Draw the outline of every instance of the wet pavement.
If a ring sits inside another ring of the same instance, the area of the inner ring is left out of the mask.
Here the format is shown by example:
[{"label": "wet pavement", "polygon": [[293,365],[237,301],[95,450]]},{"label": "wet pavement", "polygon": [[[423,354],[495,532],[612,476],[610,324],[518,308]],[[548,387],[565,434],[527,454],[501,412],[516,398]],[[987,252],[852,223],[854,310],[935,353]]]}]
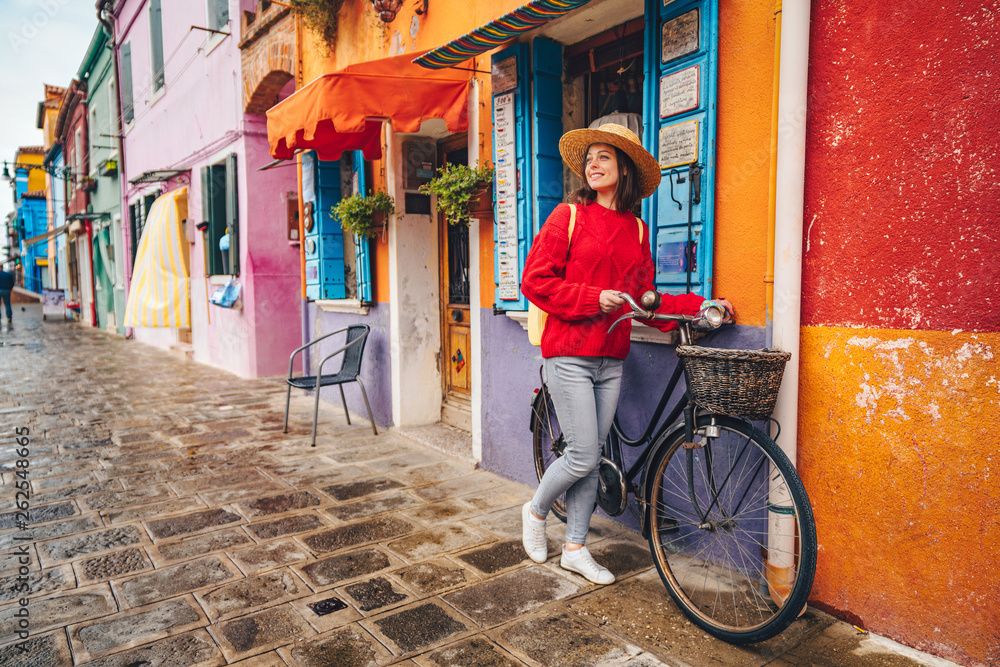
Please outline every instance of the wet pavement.
[{"label": "wet pavement", "polygon": [[[662,587],[641,536],[596,518],[588,546],[619,578],[613,586],[597,587],[557,566],[562,524],[550,520],[550,561],[541,566],[528,561],[520,548],[520,508],[531,490],[433,448],[436,432],[454,453],[455,433],[426,426],[415,440],[393,429],[374,437],[363,419],[348,427],[339,406],[322,405],[317,448],[309,447],[312,400],[294,390],[290,434],[282,434],[283,380],[247,380],[73,322],[43,321],[39,306],[27,306],[0,335],[0,663],[6,666],[94,665],[110,666],[383,666],[730,666],[951,665],[893,644],[812,609],[778,638],[750,647],[734,647],[710,638],[683,618]],[[15,429],[29,429],[24,452],[15,440]]]}]

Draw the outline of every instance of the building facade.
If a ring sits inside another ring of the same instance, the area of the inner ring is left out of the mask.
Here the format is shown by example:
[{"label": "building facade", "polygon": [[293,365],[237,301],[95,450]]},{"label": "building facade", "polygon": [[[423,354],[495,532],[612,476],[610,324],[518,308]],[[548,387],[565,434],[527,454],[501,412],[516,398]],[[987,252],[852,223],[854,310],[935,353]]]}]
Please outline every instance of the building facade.
[{"label": "building facade", "polygon": [[[302,24],[298,93],[269,111],[272,155],[295,158],[300,170],[300,214],[332,252],[303,253],[302,290],[309,337],[358,321],[371,324],[373,353],[363,372],[378,423],[406,426],[445,421],[468,429],[482,467],[533,485],[534,481],[528,421],[542,357],[528,342],[519,279],[525,256],[547,213],[575,187],[554,146],[561,133],[609,118],[635,123],[663,171],[663,183],[643,207],[660,290],[729,298],[737,309],[738,325],[710,339],[715,348],[795,347],[783,388],[783,444],[797,460],[816,513],[821,555],[811,603],[892,638],[970,666],[997,660],[996,613],[987,602],[1000,591],[995,514],[1000,492],[989,480],[996,463],[996,317],[977,285],[995,285],[996,226],[996,63],[987,55],[996,44],[996,16],[975,3],[961,3],[946,20],[919,2],[891,8],[772,2],[592,0],[494,50],[459,63],[470,71],[464,118],[453,123],[441,114],[415,127],[402,115],[351,116],[359,101],[332,110],[323,122],[302,106],[300,127],[287,126],[298,99],[359,69],[453,43],[467,47],[469,32],[523,5],[518,1],[473,4],[434,0],[426,13],[404,5],[391,23],[380,23],[368,2],[348,1],[339,6],[334,39],[322,25]],[[437,166],[451,162],[513,164],[497,176],[497,208],[455,233],[415,187]],[[622,423],[629,432],[651,413],[676,360],[671,337],[635,326],[622,397]],[[392,195],[397,206],[385,233],[354,257],[327,204],[363,184]],[[321,268],[333,262],[337,277],[360,271],[362,253],[371,277],[371,302],[327,285]],[[798,146],[800,185],[795,208],[794,178],[779,178],[780,159]],[[800,66],[802,103],[781,108],[796,90],[777,82]],[[948,610],[957,590],[980,614],[958,616]],[[968,175],[945,194],[937,175],[952,170]],[[803,230],[785,247],[773,240],[798,226]],[[960,87],[949,61],[972,73]],[[777,51],[787,39],[808,51]],[[802,278],[783,283],[790,264]],[[941,425],[964,424],[946,436]],[[513,142],[497,134],[514,127]],[[426,85],[414,74],[412,91]],[[797,19],[782,29],[782,15]]]}]

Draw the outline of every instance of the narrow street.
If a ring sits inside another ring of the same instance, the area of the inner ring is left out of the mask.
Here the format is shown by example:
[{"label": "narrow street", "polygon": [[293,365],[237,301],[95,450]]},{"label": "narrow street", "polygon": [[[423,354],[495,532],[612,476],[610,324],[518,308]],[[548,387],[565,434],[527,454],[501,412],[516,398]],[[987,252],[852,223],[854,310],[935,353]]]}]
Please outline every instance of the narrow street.
[{"label": "narrow street", "polygon": [[[75,323],[42,319],[39,306],[26,306],[0,334],[0,471],[0,664],[10,667],[62,665],[305,665],[535,666],[868,665],[906,666],[950,664],[868,635],[813,609],[780,637],[756,646],[733,647],[709,638],[682,617],[659,582],[642,537],[596,518],[590,548],[619,578],[613,586],[599,588],[557,566],[562,524],[550,519],[550,561],[538,567],[525,558],[520,542],[520,508],[530,490],[388,430],[376,436],[360,418],[348,427],[339,406],[322,404],[317,448],[308,446],[312,400],[294,390],[290,434],[282,434],[283,380],[247,380]],[[31,495],[17,493],[29,480]]]}]

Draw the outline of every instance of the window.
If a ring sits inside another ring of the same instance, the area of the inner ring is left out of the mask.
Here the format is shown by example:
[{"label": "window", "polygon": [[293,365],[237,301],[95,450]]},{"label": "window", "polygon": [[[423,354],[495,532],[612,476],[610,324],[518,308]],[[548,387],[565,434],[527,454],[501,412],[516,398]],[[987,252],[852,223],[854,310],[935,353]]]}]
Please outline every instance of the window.
[{"label": "window", "polygon": [[134,119],[134,110],[132,80],[131,53],[130,43],[126,43],[121,46],[120,53],[121,75],[120,79],[122,100],[121,99],[122,113],[125,124],[131,123]]},{"label": "window", "polygon": [[716,60],[717,56],[717,0],[689,0],[685,2],[647,3],[648,13],[640,20],[630,21],[578,45],[563,46],[539,35],[530,43],[515,43],[492,56],[493,88],[494,160],[497,171],[497,211],[495,245],[495,309],[522,311],[528,306],[519,289],[524,262],[535,235],[556,205],[565,199],[564,171],[558,151],[564,109],[579,105],[572,115],[583,125],[616,112],[631,116],[613,121],[641,128],[644,147],[659,159],[663,181],[658,192],[643,202],[642,215],[649,228],[658,290],[666,292],[695,292],[709,297],[711,290],[714,206]]},{"label": "window", "polygon": [[367,184],[370,180],[369,168],[360,151],[344,153],[338,161],[318,160],[311,150],[302,157],[304,220],[305,281],[307,298],[314,300],[343,299],[357,299],[365,304],[372,301],[372,285],[370,267],[370,240],[356,237],[346,241],[339,222],[332,214],[331,209],[345,195],[369,191]]},{"label": "window", "polygon": [[206,275],[240,275],[239,256],[239,223],[237,189],[237,167],[235,154],[230,154],[226,159],[215,164],[202,168],[201,174],[202,192],[202,215],[208,226],[205,237]]},{"label": "window", "polygon": [[[96,100],[92,100],[89,112],[89,145],[93,154],[93,148],[100,146],[99,128],[97,118]],[[89,161],[90,175],[95,175],[97,164],[96,158]]]},{"label": "window", "polygon": [[208,27],[213,30],[224,31],[228,25],[229,21],[229,4],[228,0],[207,0],[207,11]]},{"label": "window", "polygon": [[152,89],[154,94],[164,88],[164,65],[161,0],[150,0],[149,18],[150,26],[150,57],[152,72]]},{"label": "window", "polygon": [[129,218],[131,234],[131,262],[133,269],[135,264],[137,251],[142,237],[150,208],[160,193],[156,192],[151,194],[148,194],[129,205]]},{"label": "window", "polygon": [[74,153],[72,158],[73,172],[78,184],[80,179],[87,175],[84,171],[83,149],[82,126],[77,126],[74,135],[74,144],[73,149]]}]

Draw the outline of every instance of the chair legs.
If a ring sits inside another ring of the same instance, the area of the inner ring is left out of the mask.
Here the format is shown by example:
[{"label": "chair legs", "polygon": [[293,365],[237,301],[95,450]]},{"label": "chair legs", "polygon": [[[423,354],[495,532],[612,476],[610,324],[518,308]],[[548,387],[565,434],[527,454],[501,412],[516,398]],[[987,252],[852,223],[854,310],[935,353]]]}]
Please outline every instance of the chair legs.
[{"label": "chair legs", "polygon": [[346,402],[346,399],[343,388],[343,384],[338,384],[338,386],[342,400],[343,408],[344,406],[346,420],[348,425],[351,425],[351,422]]},{"label": "chair legs", "polygon": [[[365,404],[369,419],[372,426],[374,436],[377,435],[377,431],[376,426],[370,406],[366,391],[363,383],[359,376],[356,380],[360,386]],[[345,408],[346,410],[346,403]]]},{"label": "chair legs", "polygon": [[292,385],[288,384],[286,394],[286,403],[284,415],[283,433],[288,433],[288,418],[290,403],[290,396],[291,386]]},{"label": "chair legs", "polygon": [[320,394],[320,377],[317,375],[314,393],[315,391],[314,411],[312,431],[312,447],[316,447],[316,438],[318,415],[318,410]]}]

